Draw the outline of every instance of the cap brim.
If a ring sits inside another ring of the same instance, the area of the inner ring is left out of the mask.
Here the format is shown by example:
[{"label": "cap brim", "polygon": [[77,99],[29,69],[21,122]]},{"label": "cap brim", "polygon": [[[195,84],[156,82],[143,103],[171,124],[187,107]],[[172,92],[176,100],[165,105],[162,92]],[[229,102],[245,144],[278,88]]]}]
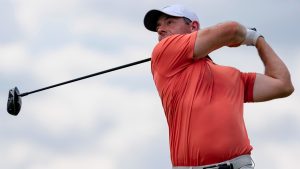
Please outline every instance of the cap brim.
[{"label": "cap brim", "polygon": [[151,31],[156,32],[156,30],[157,22],[159,18],[163,13],[164,15],[164,13],[158,10],[149,10],[151,11],[147,12],[144,18],[144,25],[147,29]]}]

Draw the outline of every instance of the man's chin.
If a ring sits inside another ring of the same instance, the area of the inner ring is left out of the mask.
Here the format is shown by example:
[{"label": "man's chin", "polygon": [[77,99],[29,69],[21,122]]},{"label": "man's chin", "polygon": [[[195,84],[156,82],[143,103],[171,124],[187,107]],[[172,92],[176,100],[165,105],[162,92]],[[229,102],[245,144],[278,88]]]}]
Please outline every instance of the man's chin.
[{"label": "man's chin", "polygon": [[164,39],[170,35],[166,35],[164,36],[159,36],[158,39],[160,41]]}]

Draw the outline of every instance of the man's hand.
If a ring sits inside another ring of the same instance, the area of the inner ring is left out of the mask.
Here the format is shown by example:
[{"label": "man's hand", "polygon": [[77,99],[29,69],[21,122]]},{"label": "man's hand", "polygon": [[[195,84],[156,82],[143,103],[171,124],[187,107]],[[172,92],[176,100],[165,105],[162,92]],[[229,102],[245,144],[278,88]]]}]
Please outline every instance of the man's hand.
[{"label": "man's hand", "polygon": [[248,46],[256,46],[257,40],[259,37],[263,37],[260,33],[256,31],[256,28],[248,28],[247,31],[245,39],[242,44],[244,44]]}]

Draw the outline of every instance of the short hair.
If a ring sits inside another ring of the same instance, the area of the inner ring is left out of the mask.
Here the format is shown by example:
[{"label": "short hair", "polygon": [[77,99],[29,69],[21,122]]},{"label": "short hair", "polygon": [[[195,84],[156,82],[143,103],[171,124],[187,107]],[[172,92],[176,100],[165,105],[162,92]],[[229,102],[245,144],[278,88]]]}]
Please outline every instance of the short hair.
[{"label": "short hair", "polygon": [[189,19],[185,17],[183,17],[184,20],[187,25],[189,25],[192,21]]}]

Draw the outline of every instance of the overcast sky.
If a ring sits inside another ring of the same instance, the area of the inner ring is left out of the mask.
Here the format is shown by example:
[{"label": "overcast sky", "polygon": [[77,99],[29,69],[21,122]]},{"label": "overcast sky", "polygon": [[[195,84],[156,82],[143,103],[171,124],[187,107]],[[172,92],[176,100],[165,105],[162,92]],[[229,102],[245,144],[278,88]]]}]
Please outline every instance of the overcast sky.
[{"label": "overcast sky", "polygon": [[[27,96],[22,98],[23,104],[20,114],[14,118],[6,112],[8,90],[16,85],[22,93],[103,70],[109,68],[150,57],[152,49],[157,42],[157,35],[146,30],[143,25],[144,14],[150,9],[163,7],[175,3],[183,4],[198,14],[202,28],[233,19],[247,26],[257,28],[289,67],[296,90],[291,97],[263,103],[245,104],[245,120],[251,142],[254,148],[252,153],[257,169],[292,169],[299,166],[300,148],[300,94],[298,90],[300,83],[299,75],[300,69],[300,0],[294,0],[254,0],[250,1],[232,0],[211,0],[207,1],[197,0],[174,1],[146,0],[142,1],[132,0],[120,1],[88,0],[0,0],[0,153],[0,168],[11,169],[60,169],[65,168],[80,169],[84,168],[93,169],[164,169],[171,168],[168,139],[168,128],[158,95],[153,82],[149,62],[140,65]],[[223,48],[210,54],[216,63],[237,67],[242,71],[263,72],[264,68],[254,48],[244,46],[237,48]]]}]

